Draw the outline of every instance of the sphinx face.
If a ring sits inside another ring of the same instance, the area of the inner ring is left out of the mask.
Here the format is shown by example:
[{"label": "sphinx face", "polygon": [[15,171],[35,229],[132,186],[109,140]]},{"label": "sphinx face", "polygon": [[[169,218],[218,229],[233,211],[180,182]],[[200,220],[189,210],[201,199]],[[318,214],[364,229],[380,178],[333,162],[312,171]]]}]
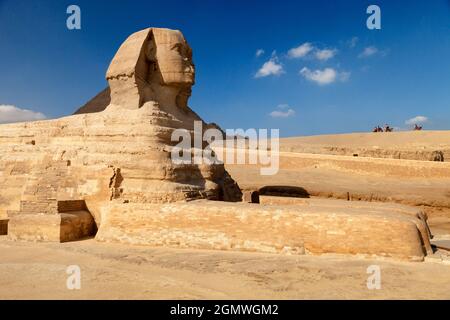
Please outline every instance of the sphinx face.
[{"label": "sphinx face", "polygon": [[189,87],[193,85],[195,81],[195,71],[192,59],[192,51],[180,31],[160,29],[153,29],[154,45],[155,55],[164,85],[173,86]]}]

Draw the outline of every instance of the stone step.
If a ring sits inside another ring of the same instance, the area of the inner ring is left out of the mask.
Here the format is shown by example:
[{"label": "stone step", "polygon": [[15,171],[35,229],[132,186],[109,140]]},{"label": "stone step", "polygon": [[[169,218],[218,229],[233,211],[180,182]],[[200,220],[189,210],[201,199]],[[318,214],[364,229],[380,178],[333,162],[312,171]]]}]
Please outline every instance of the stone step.
[{"label": "stone step", "polygon": [[30,214],[24,215],[22,214],[11,217],[8,226],[8,239],[15,241],[19,240],[30,241],[53,242],[65,242],[74,241],[95,235],[97,227],[91,214],[87,211],[72,211],[74,212],[62,213],[54,215]]}]

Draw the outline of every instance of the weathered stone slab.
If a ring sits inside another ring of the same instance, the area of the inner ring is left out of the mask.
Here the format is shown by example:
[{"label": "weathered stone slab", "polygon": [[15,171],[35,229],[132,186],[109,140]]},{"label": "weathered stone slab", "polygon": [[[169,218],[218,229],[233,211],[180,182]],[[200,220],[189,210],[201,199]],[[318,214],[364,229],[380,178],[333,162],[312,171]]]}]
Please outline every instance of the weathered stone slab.
[{"label": "weathered stone slab", "polygon": [[279,253],[287,252],[295,254],[307,253],[314,254],[335,253],[387,257],[413,261],[422,261],[430,249],[425,222],[411,215],[381,209],[368,212],[349,207],[344,208],[296,206],[269,206],[253,204],[236,204],[211,201],[195,201],[188,203],[178,203],[162,205],[111,205],[104,208],[103,221],[96,238],[101,241],[113,241],[132,244],[189,248],[248,251]]}]

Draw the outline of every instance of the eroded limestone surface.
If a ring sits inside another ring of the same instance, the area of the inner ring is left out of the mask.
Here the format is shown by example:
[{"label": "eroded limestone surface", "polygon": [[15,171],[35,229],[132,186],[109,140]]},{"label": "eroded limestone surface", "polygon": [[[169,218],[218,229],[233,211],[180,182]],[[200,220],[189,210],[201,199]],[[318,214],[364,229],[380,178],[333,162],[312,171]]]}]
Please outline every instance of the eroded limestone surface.
[{"label": "eroded limestone surface", "polygon": [[[143,245],[205,249],[249,251],[289,254],[319,254],[330,253],[372,255],[416,261],[422,261],[426,255],[432,253],[426,221],[420,212],[397,208],[393,210],[381,207],[375,208],[353,206],[349,203],[335,206],[322,202],[306,205],[276,205],[238,204],[200,200],[185,204],[137,205],[118,206],[113,204],[107,209],[108,213],[97,236],[97,240]],[[126,222],[123,218],[124,214],[129,218]]]}]

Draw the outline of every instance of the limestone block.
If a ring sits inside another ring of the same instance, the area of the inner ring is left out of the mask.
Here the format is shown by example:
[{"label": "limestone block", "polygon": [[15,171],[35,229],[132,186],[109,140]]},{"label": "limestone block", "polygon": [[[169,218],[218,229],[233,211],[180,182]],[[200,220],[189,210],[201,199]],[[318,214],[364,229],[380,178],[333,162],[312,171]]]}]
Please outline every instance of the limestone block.
[{"label": "limestone block", "polygon": [[18,215],[10,220],[8,228],[8,239],[15,241],[20,240],[29,241],[52,242],[65,242],[78,240],[95,234],[96,228],[95,223],[90,213],[86,211],[74,211],[74,212],[50,215],[28,214]]},{"label": "limestone block", "polygon": [[269,206],[253,204],[238,204],[209,201],[193,201],[195,202],[160,205],[114,204],[103,208],[103,222],[98,232],[96,239],[100,241],[111,241],[143,245],[226,250],[237,250],[280,253],[285,252],[319,254],[330,253],[388,257],[413,261],[422,261],[429,250],[424,239],[428,237],[424,222],[408,214],[383,210],[366,213],[358,209],[346,208],[295,206]]}]

